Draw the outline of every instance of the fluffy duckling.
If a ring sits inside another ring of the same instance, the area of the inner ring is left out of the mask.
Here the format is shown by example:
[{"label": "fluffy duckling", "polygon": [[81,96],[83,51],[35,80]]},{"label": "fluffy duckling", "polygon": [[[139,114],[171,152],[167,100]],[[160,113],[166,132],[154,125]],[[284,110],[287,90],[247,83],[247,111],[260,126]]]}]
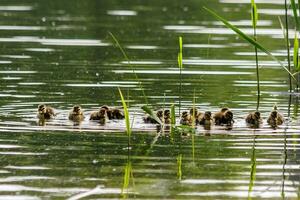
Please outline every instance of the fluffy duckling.
[{"label": "fluffy duckling", "polygon": [[185,125],[192,125],[193,120],[190,114],[186,111],[184,111],[183,113],[182,111],[180,122],[180,124]]},{"label": "fluffy duckling", "polygon": [[256,112],[249,113],[246,118],[246,123],[251,126],[259,127],[260,124],[262,124],[262,120],[261,115],[259,111],[254,111]]},{"label": "fluffy duckling", "polygon": [[199,112],[197,108],[191,108],[190,111],[190,116],[192,117],[193,115],[196,124],[199,124],[201,120],[203,117],[203,113]]},{"label": "fluffy duckling", "polygon": [[272,112],[271,112],[269,117],[268,118],[267,123],[272,127],[277,127],[278,125],[282,125],[284,121],[284,119],[283,115],[278,112],[277,110],[277,106],[275,105]]},{"label": "fluffy duckling", "polygon": [[108,118],[107,113],[105,108],[100,108],[99,111],[96,111],[92,112],[90,116],[90,120],[99,120],[100,124],[105,124]]},{"label": "fluffy duckling", "polygon": [[77,105],[75,105],[69,113],[69,120],[76,121],[76,122],[83,121],[84,119],[84,115],[82,111],[81,110],[81,106]]},{"label": "fluffy duckling", "polygon": [[213,117],[216,125],[232,125],[233,122],[234,124],[233,116],[233,112],[228,109],[230,108],[225,107],[223,108],[219,111],[220,112],[215,113]]},{"label": "fluffy duckling", "polygon": [[164,109],[164,117],[163,115],[164,120],[163,123],[166,124],[171,124],[171,117],[170,113],[171,115],[170,110],[166,109],[165,111]]},{"label": "fluffy duckling", "polygon": [[54,117],[55,115],[53,108],[50,107],[43,104],[39,105],[38,106],[38,110],[37,117],[41,120],[50,119]]},{"label": "fluffy duckling", "polygon": [[110,120],[113,119],[124,119],[125,117],[124,113],[121,109],[115,108],[110,108],[106,105],[104,105],[100,108],[104,108],[106,111],[107,115]]},{"label": "fluffy duckling", "polygon": [[199,123],[200,125],[211,126],[211,125],[213,121],[212,117],[212,113],[210,111],[206,111],[201,119]]}]

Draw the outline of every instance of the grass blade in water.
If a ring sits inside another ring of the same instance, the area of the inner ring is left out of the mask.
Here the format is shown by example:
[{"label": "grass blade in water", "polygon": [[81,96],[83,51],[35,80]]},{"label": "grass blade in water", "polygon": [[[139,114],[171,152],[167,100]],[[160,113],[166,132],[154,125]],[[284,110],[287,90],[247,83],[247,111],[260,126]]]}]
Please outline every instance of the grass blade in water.
[{"label": "grass blade in water", "polygon": [[123,96],[122,92],[120,88],[118,88],[122,103],[124,111],[126,125],[126,129],[128,137],[130,138],[131,134],[131,130],[130,123],[129,114],[127,106]]},{"label": "grass blade in water", "polygon": [[232,30],[240,36],[238,37],[240,37],[245,40],[252,45],[258,49],[265,53],[271,58],[275,61],[284,69],[288,72],[295,81],[297,81],[292,73],[285,67],[283,63],[270,53],[269,51],[256,41],[254,40],[239,29],[230,23],[225,19],[223,18],[213,11],[205,7],[203,8],[207,11],[217,19],[223,22],[223,24]]},{"label": "grass blade in water", "polygon": [[148,114],[149,114],[152,119],[153,119],[161,125],[163,125],[163,123],[161,121],[151,109],[147,106],[142,106],[141,108]]},{"label": "grass blade in water", "polygon": [[182,154],[179,154],[177,157],[177,168],[178,166],[177,174],[177,178],[178,180],[182,180]]},{"label": "grass blade in water", "polygon": [[175,106],[173,103],[171,106],[171,130],[170,135],[172,140],[174,141],[175,130],[176,122],[175,110]]}]

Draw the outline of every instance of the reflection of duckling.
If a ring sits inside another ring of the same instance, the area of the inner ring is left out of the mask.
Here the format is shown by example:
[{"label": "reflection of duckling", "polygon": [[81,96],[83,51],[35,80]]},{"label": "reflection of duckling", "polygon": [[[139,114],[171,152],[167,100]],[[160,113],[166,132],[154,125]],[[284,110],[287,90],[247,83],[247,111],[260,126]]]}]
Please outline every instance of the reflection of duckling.
[{"label": "reflection of duckling", "polygon": [[69,119],[73,121],[83,121],[84,119],[84,115],[82,111],[81,112],[81,107],[79,105],[75,105],[69,113]]},{"label": "reflection of duckling", "polygon": [[230,108],[225,107],[223,108],[219,111],[220,112],[215,113],[213,117],[216,125],[224,125],[224,124],[228,125],[232,125],[233,121],[234,123],[233,116],[232,110],[231,112],[229,109]]},{"label": "reflection of duckling", "polygon": [[211,125],[213,120],[212,119],[212,115],[210,111],[206,111],[203,116],[199,123],[201,125],[209,126]]},{"label": "reflection of duckling", "polygon": [[54,117],[55,115],[54,110],[50,107],[43,104],[42,105],[38,105],[38,110],[37,117],[41,120],[50,119]]},{"label": "reflection of duckling", "polygon": [[90,120],[99,120],[100,124],[105,124],[108,117],[107,116],[106,109],[104,108],[100,108],[99,111],[95,111],[91,113],[90,118]]},{"label": "reflection of duckling", "polygon": [[182,111],[180,122],[180,124],[185,125],[192,125],[192,121],[193,121],[191,116],[188,112],[184,111],[183,113]]},{"label": "reflection of duckling", "polygon": [[268,124],[273,127],[277,127],[278,125],[282,125],[284,121],[284,117],[277,111],[277,106],[275,105],[272,112],[271,112],[269,117],[267,121]]},{"label": "reflection of duckling", "polygon": [[254,111],[256,112],[249,113],[246,118],[246,123],[250,125],[252,125],[256,127],[258,127],[262,122],[262,120],[261,115],[259,111]]}]

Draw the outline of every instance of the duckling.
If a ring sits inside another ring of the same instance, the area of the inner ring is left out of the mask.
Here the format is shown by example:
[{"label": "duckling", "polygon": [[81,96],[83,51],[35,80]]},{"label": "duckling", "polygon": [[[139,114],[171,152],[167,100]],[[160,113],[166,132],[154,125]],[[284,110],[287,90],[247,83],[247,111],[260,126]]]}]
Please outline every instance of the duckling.
[{"label": "duckling", "polygon": [[211,126],[212,122],[213,122],[212,117],[212,113],[210,111],[206,111],[203,116],[199,123],[200,125]]},{"label": "duckling", "polygon": [[106,105],[104,105],[100,107],[103,108],[106,110],[107,115],[110,120],[113,119],[124,119],[125,117],[125,116],[122,110],[117,108],[110,108]]},{"label": "duckling", "polygon": [[108,118],[107,115],[106,111],[103,107],[102,110],[101,108],[98,114],[99,119],[99,123],[102,125],[104,125],[105,124]]},{"label": "duckling", "polygon": [[182,111],[180,122],[180,124],[185,125],[192,125],[192,121],[193,121],[191,116],[188,112],[184,111],[183,113]]},{"label": "duckling", "polygon": [[69,120],[70,120],[78,122],[79,121],[83,121],[84,119],[84,115],[82,111],[81,110],[81,106],[77,105],[75,105],[69,113],[69,118],[68,116]]},{"label": "duckling", "polygon": [[37,117],[41,120],[50,119],[54,117],[55,115],[53,108],[50,107],[43,104],[39,105],[38,106],[38,110]]},{"label": "duckling", "polygon": [[194,107],[190,109],[190,116],[193,116],[195,121],[195,124],[199,124],[203,116],[203,113],[199,112],[197,108]]},{"label": "duckling", "polygon": [[234,122],[233,118],[233,114],[232,111],[229,110],[229,108],[225,107],[223,108],[219,111],[220,112],[215,113],[213,117],[216,125],[222,125],[227,124],[225,125],[230,125]]},{"label": "duckling", "polygon": [[268,124],[272,127],[277,127],[278,125],[282,125],[284,121],[284,119],[283,115],[278,112],[277,110],[277,106],[275,105],[272,112],[271,112],[269,117],[267,121]]},{"label": "duckling", "polygon": [[164,109],[164,117],[163,115],[164,119],[163,123],[166,124],[171,124],[171,121],[170,110],[166,109],[165,111]]},{"label": "duckling", "polygon": [[[101,124],[104,124],[106,122],[107,117],[108,118],[106,109],[101,107],[99,110],[100,111],[95,111],[91,113],[89,121],[90,120],[100,120],[100,122]],[[105,122],[103,123],[101,123],[101,122]]]},{"label": "duckling", "polygon": [[251,126],[259,127],[260,124],[262,124],[262,120],[261,115],[259,111],[254,111],[256,112],[249,113],[246,118],[246,123]]}]

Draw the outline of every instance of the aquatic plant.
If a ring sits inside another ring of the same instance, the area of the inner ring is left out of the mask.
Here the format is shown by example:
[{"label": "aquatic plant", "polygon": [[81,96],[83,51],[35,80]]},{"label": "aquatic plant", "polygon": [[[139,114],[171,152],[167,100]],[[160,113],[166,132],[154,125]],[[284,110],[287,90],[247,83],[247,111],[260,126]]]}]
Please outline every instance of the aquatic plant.
[{"label": "aquatic plant", "polygon": [[[293,13],[295,24],[296,27],[295,28],[294,45],[293,58],[294,69],[297,74],[298,72],[297,79],[298,80],[297,83],[296,88],[298,91],[299,87],[299,83],[300,79],[299,74],[300,70],[299,55],[299,46],[298,35],[298,31],[300,31],[300,25],[298,17],[297,9],[296,5],[295,0],[291,0],[291,5]],[[298,6],[300,12],[300,0],[298,0]]]},{"label": "aquatic plant", "polygon": [[164,124],[162,122],[153,111],[152,109],[145,105],[141,107],[143,111],[144,110],[148,115],[149,113],[149,116],[162,126]]},{"label": "aquatic plant", "polygon": [[118,89],[120,96],[124,111],[126,126],[126,130],[128,138],[128,145],[130,145],[131,129],[129,115],[128,109],[124,98],[122,92],[120,88],[118,88]]},{"label": "aquatic plant", "polygon": [[252,150],[251,163],[251,167],[250,178],[248,192],[248,199],[250,200],[251,198],[251,193],[253,189],[256,177],[256,139],[255,132],[254,130],[253,141]]},{"label": "aquatic plant", "polygon": [[[128,161],[125,166],[124,171],[123,184],[121,192],[122,196],[123,200],[124,199],[128,198],[128,190],[130,182],[130,179],[131,177],[133,182],[133,178],[132,165],[130,161]],[[134,182],[133,183],[134,185]]]},{"label": "aquatic plant", "polygon": [[[290,49],[289,36],[289,32],[288,15],[287,0],[285,0],[285,26],[286,42],[287,54],[288,70],[291,71],[290,54]],[[291,76],[289,73],[289,79],[290,93],[292,90],[292,83]]]},{"label": "aquatic plant", "polygon": [[177,178],[178,180],[182,180],[182,154],[179,154],[176,159],[177,159]]},{"label": "aquatic plant", "polygon": [[174,141],[175,131],[176,121],[175,106],[173,103],[170,108],[171,110],[171,127],[170,131],[171,129],[170,134],[171,140]]},{"label": "aquatic plant", "polygon": [[[257,36],[256,29],[257,25],[258,17],[257,7],[255,1],[253,0],[251,0],[251,17],[253,29],[253,37],[256,42],[257,40]],[[258,57],[258,53],[257,48],[258,47],[254,46],[255,53],[256,67],[257,85],[257,105],[256,110],[260,109],[259,108],[260,96],[260,81],[259,74]]]},{"label": "aquatic plant", "polygon": [[271,59],[275,61],[285,70],[286,70],[293,80],[297,81],[295,78],[295,77],[287,67],[278,59],[269,51],[259,43],[252,38],[248,36],[243,32],[235,26],[233,25],[225,19],[220,16],[215,12],[212,10],[208,8],[204,7],[204,9],[217,19],[221,21],[224,25],[234,31],[238,36],[246,41],[250,44],[257,48],[259,50],[263,52],[268,55]]},{"label": "aquatic plant", "polygon": [[178,61],[178,65],[180,72],[180,80],[179,95],[179,114],[180,116],[181,108],[181,100],[182,84],[182,75],[183,63],[182,58],[183,60],[182,47],[182,37],[179,37],[179,46]]},{"label": "aquatic plant", "polygon": [[134,67],[132,66],[129,58],[124,50],[118,40],[114,35],[112,32],[108,32],[110,36],[111,36],[115,43],[117,47],[118,47],[122,54],[125,59],[132,70],[134,74],[135,78],[139,85],[140,90],[141,90],[146,104],[148,105],[148,101],[145,91],[139,78],[135,71]]}]

